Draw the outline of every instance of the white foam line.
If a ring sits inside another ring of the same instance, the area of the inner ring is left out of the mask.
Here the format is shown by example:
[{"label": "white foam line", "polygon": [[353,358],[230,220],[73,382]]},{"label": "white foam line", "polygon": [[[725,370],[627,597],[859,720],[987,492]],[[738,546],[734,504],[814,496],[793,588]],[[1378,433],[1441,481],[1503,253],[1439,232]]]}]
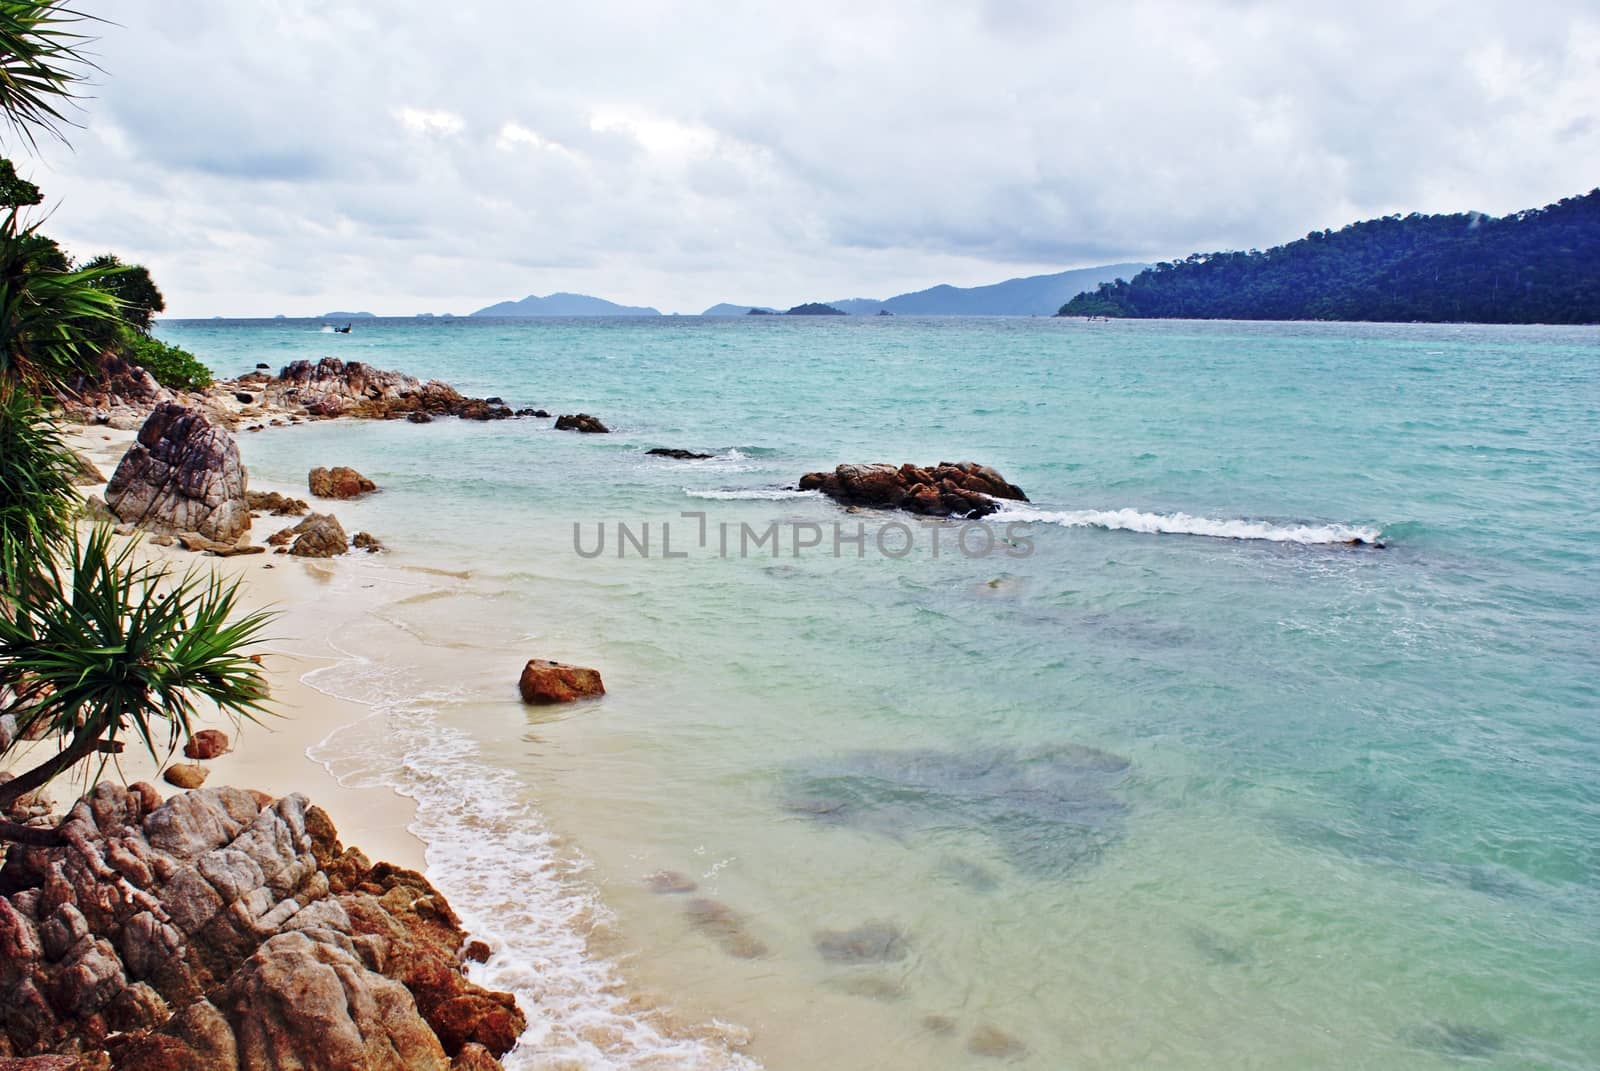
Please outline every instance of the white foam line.
[{"label": "white foam line", "polygon": [[1381,537],[1381,530],[1373,527],[1341,524],[1283,524],[1247,519],[1214,519],[1189,515],[1184,513],[1158,514],[1129,509],[1113,510],[1048,511],[1025,507],[1010,507],[996,515],[997,519],[1057,524],[1066,527],[1090,527],[1148,533],[1181,534],[1239,540],[1257,540],[1315,545],[1348,543],[1356,539],[1375,544]]},{"label": "white foam line", "polygon": [[717,500],[733,500],[776,501],[819,497],[821,492],[778,488],[724,489],[694,489],[685,487],[683,492],[690,497]]}]

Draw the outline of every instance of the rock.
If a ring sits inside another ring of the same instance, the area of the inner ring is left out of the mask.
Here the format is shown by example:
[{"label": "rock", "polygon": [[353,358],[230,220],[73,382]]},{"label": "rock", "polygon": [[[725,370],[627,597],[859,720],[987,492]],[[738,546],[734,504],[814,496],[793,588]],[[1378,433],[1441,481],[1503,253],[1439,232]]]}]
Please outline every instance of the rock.
[{"label": "rock", "polygon": [[743,959],[761,958],[769,952],[765,944],[750,934],[743,916],[725,904],[709,898],[694,898],[685,905],[685,915],[693,929],[716,940],[729,955]]},{"label": "rock", "polygon": [[182,532],[175,537],[176,541],[186,549],[198,552],[205,552],[222,557],[226,557],[264,553],[266,547],[249,544],[247,535],[233,543],[225,543],[212,540],[193,532]]},{"label": "rock", "polygon": [[89,495],[84,501],[82,508],[82,515],[92,522],[108,522],[115,523],[118,519],[108,506],[104,498],[98,495]]},{"label": "rock", "polygon": [[107,482],[105,476],[94,462],[84,455],[75,451],[70,451],[74,469],[73,484],[80,486],[87,486],[101,484]]},{"label": "rock", "polygon": [[681,894],[696,891],[699,887],[692,878],[678,871],[662,870],[649,875],[645,880],[646,885],[652,893],[660,895]]},{"label": "rock", "polygon": [[308,476],[309,489],[312,495],[323,498],[350,499],[377,490],[375,483],[350,467],[340,466],[331,469],[320,467],[312,469]]},{"label": "rock", "polygon": [[302,407],[311,415],[319,417],[351,417],[369,419],[407,419],[424,424],[436,416],[453,415],[477,419],[500,419],[511,416],[511,410],[496,400],[467,398],[446,384],[436,381],[424,382],[403,373],[378,369],[360,362],[346,362],[330,357],[314,363],[305,360],[295,361],[263,385],[263,403],[290,409]]},{"label": "rock", "polygon": [[384,550],[384,546],[378,538],[365,531],[355,533],[350,544],[357,549],[362,549],[370,553],[374,553]]},{"label": "rock", "polygon": [[828,930],[817,931],[813,938],[815,946],[825,960],[851,964],[898,961],[904,959],[907,953],[907,943],[904,935],[894,923],[875,919],[848,931]]},{"label": "rock", "polygon": [[349,542],[342,527],[333,515],[313,513],[297,524],[280,530],[268,537],[267,543],[297,556],[324,558],[345,553],[349,548]]},{"label": "rock", "polygon": [[573,430],[585,433],[609,433],[609,428],[596,418],[587,414],[580,413],[573,415],[563,415],[557,418],[555,426],[556,430]]},{"label": "rock", "polygon": [[1019,1039],[989,1024],[979,1025],[969,1037],[966,1048],[969,1053],[983,1057],[1001,1059],[1014,1059],[1026,1054],[1027,1048]]},{"label": "rock", "polygon": [[178,763],[170,766],[163,772],[163,779],[168,783],[182,789],[195,789],[200,787],[209,776],[209,772],[206,768],[195,763]]},{"label": "rock", "polygon": [[549,418],[550,414],[544,409],[540,408],[532,411],[531,415],[538,418]]},{"label": "rock", "polygon": [[246,405],[251,405],[256,401],[255,396],[247,392],[240,391],[234,393],[234,398],[239,402]]},{"label": "rock", "polygon": [[493,952],[486,942],[479,940],[473,940],[466,945],[462,952],[462,959],[469,962],[482,963],[487,962]]},{"label": "rock", "polygon": [[105,497],[110,509],[119,519],[153,531],[168,533],[194,532],[221,543],[233,543],[250,528],[250,513],[245,494],[247,474],[240,460],[236,442],[227,431],[213,426],[199,411],[164,401],[154,409],[108,483]]},{"label": "rock", "polygon": [[948,1036],[954,1032],[957,1024],[951,1017],[938,1014],[930,1014],[924,1016],[921,1022],[924,1029],[933,1034],[941,1036]]},{"label": "rock", "polygon": [[[456,952],[470,944],[449,904],[417,873],[367,861],[357,850],[343,848],[327,816],[297,795],[262,806],[247,792],[230,788],[183,791],[162,805],[156,796],[104,782],[71,809],[62,827],[68,843],[60,848],[11,848],[0,889],[0,1071],[12,1054],[28,1054],[34,1066],[155,1071],[388,1068],[490,1071],[527,1026],[511,995],[486,990],[465,978]],[[42,1057],[67,1059],[66,1065],[39,1063]]]},{"label": "rock", "polygon": [[267,512],[277,516],[304,516],[310,508],[305,501],[287,496],[277,492],[264,492],[248,491],[246,496],[248,506],[252,511]]},{"label": "rock", "polygon": [[602,696],[605,691],[599,672],[593,669],[532,658],[526,664],[519,680],[519,688],[524,702],[532,704],[548,704],[572,702],[580,698]]},{"label": "rock", "polygon": [[685,460],[710,459],[714,454],[698,453],[682,449],[668,448],[654,448],[647,451],[648,456],[658,456]]},{"label": "rock", "polygon": [[259,362],[254,366],[258,370],[263,370],[270,369],[270,365],[264,362]]},{"label": "rock", "polygon": [[228,751],[230,746],[228,736],[220,730],[212,729],[204,729],[195,733],[185,745],[183,754],[190,759],[206,760],[214,758]]},{"label": "rock", "polygon": [[930,469],[907,464],[897,467],[888,464],[840,465],[832,472],[813,472],[800,478],[799,490],[817,490],[847,505],[894,509],[934,516],[981,517],[998,511],[997,499],[1027,501],[1026,495],[994,469],[971,462],[942,462]]}]

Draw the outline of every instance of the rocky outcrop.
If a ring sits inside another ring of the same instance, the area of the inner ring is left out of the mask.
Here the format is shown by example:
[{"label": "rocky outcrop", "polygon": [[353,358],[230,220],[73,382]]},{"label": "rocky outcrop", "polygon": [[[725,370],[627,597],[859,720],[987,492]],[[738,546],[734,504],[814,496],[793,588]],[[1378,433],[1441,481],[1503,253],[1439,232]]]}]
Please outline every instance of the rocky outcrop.
[{"label": "rocky outcrop", "polygon": [[372,866],[358,850],[343,848],[327,815],[298,795],[264,803],[251,793],[229,787],[180,793],[163,804],[153,786],[103,784],[76,804],[61,827],[63,847],[10,847],[0,870],[0,1067],[6,1059],[54,1054],[78,1058],[80,1067],[114,1067],[128,1071],[419,1069],[447,1071],[495,1067],[526,1025],[511,995],[484,990],[464,977],[461,956],[467,937],[450,906],[421,875],[384,864]]},{"label": "rocky outcrop", "polygon": [[897,467],[889,464],[840,465],[832,472],[815,472],[804,475],[798,484],[800,490],[817,490],[847,505],[894,509],[932,516],[983,517],[999,510],[997,499],[1027,502],[1026,494],[994,469],[973,462],[941,463],[929,469],[906,464]]},{"label": "rocky outcrop", "polygon": [[519,688],[524,702],[532,704],[550,704],[571,702],[581,698],[601,696],[605,691],[599,672],[593,669],[533,658],[527,662],[519,680]]},{"label": "rocky outcrop", "polygon": [[597,418],[585,413],[562,415],[556,419],[555,430],[571,430],[586,433],[608,433],[610,429]]},{"label": "rocky outcrop", "polygon": [[332,514],[317,514],[313,513],[296,525],[281,530],[268,538],[268,543],[280,547],[287,546],[289,554],[303,557],[326,558],[343,554],[350,548],[349,540],[342,526]]},{"label": "rocky outcrop", "polygon": [[514,411],[497,399],[469,398],[440,381],[423,381],[403,373],[378,369],[361,362],[345,362],[328,356],[315,363],[303,359],[284,367],[277,377],[247,377],[239,382],[258,391],[264,403],[287,408],[303,408],[308,414],[321,417],[345,416],[372,419],[392,419],[454,415],[468,419],[491,420],[510,418]]},{"label": "rocky outcrop", "polygon": [[385,550],[384,544],[376,536],[364,531],[359,531],[352,537],[351,546],[356,549],[360,549],[370,553],[375,553]]},{"label": "rocky outcrop", "polygon": [[340,499],[351,499],[377,490],[376,483],[349,466],[338,466],[333,468],[318,467],[311,470],[308,475],[309,492],[316,497]]},{"label": "rocky outcrop", "polygon": [[138,438],[123,457],[107,486],[105,501],[119,519],[153,531],[166,533],[193,532],[220,543],[234,543],[249,529],[251,519],[246,494],[247,475],[234,439],[226,430],[213,426],[201,412],[168,401],[157,405],[139,430]]}]

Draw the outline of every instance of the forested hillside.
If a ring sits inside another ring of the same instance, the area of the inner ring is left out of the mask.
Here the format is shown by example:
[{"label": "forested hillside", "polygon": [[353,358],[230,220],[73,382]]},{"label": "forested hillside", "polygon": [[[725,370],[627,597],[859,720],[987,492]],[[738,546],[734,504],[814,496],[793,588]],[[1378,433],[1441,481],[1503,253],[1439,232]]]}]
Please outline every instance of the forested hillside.
[{"label": "forested hillside", "polygon": [[1305,238],[1264,251],[1195,254],[1182,261],[1161,263],[1129,279],[1104,284],[1069,301],[1058,314],[1153,318],[1403,321],[1513,323],[1600,323],[1600,193],[1599,189],[1549,206],[1497,218],[1476,214],[1390,216],[1308,234]]}]

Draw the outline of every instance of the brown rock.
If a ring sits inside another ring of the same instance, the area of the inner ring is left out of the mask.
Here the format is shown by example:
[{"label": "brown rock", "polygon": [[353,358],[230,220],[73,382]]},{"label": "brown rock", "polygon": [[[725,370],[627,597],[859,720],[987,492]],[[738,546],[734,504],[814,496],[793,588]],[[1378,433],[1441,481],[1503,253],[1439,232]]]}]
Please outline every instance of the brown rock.
[{"label": "brown rock", "polygon": [[556,419],[555,430],[572,430],[584,433],[608,433],[610,429],[598,419],[588,414],[581,413],[575,414],[561,415]]},{"label": "brown rock", "polygon": [[650,456],[657,456],[683,460],[709,459],[715,455],[704,453],[700,453],[678,448],[653,448],[645,452]]},{"label": "brown rock", "polygon": [[303,516],[309,511],[306,501],[286,496],[278,492],[266,492],[248,491],[246,496],[249,508],[254,511],[270,513],[277,516]]},{"label": "brown rock", "polygon": [[519,680],[519,688],[524,702],[532,704],[548,704],[572,702],[580,698],[601,696],[606,692],[598,670],[539,659],[530,659],[526,664]]},{"label": "brown rock", "polygon": [[195,789],[200,787],[208,777],[209,771],[204,767],[194,763],[178,763],[170,766],[163,772],[163,779],[168,783],[182,789]]},{"label": "brown rock", "polygon": [[968,1052],[978,1056],[1000,1059],[1014,1059],[1027,1053],[1027,1047],[1017,1038],[989,1024],[984,1024],[975,1029],[969,1038],[966,1047]]},{"label": "brown rock", "polygon": [[184,755],[189,758],[203,760],[211,759],[228,751],[230,743],[227,734],[217,729],[203,729],[194,734],[184,746]]},{"label": "brown rock", "polygon": [[153,531],[169,533],[194,532],[221,543],[234,543],[251,525],[245,490],[247,477],[234,439],[226,430],[213,426],[200,412],[168,401],[157,405],[140,429],[137,441],[123,457],[107,486],[105,501],[119,519]]},{"label": "brown rock", "polygon": [[311,495],[324,498],[351,499],[377,490],[375,483],[352,468],[345,466],[339,466],[331,469],[320,467],[312,469],[307,477]]},{"label": "brown rock", "polygon": [[71,455],[75,472],[74,471],[73,483],[80,486],[96,485],[107,482],[105,476],[94,462],[84,455],[72,450]]},{"label": "brown rock", "polygon": [[370,553],[375,553],[385,549],[381,541],[369,533],[362,531],[355,534],[352,538],[351,545],[355,548],[364,550]]},{"label": "brown rock", "polygon": [[287,547],[290,554],[306,557],[326,558],[345,553],[349,548],[349,541],[342,527],[332,514],[311,514],[296,525],[283,529],[268,537],[268,544],[281,548]]},{"label": "brown rock", "polygon": [[930,469],[907,464],[896,467],[888,464],[840,465],[832,472],[813,472],[800,478],[799,490],[817,490],[847,505],[894,509],[932,516],[982,517],[999,510],[997,499],[1027,501],[1025,493],[993,469],[973,462],[941,462]]},{"label": "brown rock", "polygon": [[491,955],[491,950],[488,944],[481,940],[472,940],[466,945],[462,952],[462,958],[466,961],[481,963],[487,962]]}]

